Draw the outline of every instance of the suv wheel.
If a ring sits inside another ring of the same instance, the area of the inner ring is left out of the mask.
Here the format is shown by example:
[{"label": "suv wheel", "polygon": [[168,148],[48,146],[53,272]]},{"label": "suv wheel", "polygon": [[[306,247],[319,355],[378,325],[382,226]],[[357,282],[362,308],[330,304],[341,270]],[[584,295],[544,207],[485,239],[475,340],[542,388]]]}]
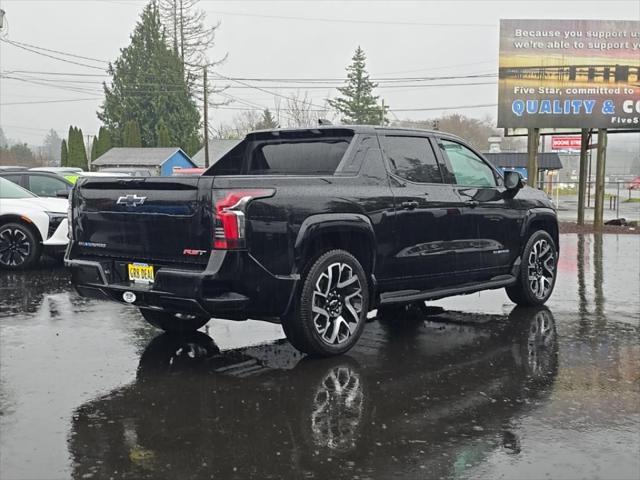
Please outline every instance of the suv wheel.
[{"label": "suv wheel", "polygon": [[556,280],[557,268],[557,251],[554,241],[548,233],[540,230],[533,233],[524,247],[520,269],[517,281],[514,285],[506,288],[507,295],[515,304],[529,306],[540,305],[544,304],[552,294]]},{"label": "suv wheel", "polygon": [[284,319],[284,329],[288,339],[297,349],[311,355],[322,356],[338,355],[346,352],[356,343],[364,328],[369,302],[369,292],[367,278],[363,268],[354,256],[343,250],[331,250],[320,256],[303,275],[301,293],[296,306],[288,317]]},{"label": "suv wheel", "polygon": [[27,268],[32,265],[39,259],[41,252],[41,246],[39,241],[31,229],[25,225],[18,223],[8,223],[0,226],[0,267],[12,270],[18,270]]},{"label": "suv wheel", "polygon": [[189,314],[177,313],[140,308],[141,315],[152,325],[167,332],[188,332],[195,331],[202,327],[209,321],[209,317]]}]

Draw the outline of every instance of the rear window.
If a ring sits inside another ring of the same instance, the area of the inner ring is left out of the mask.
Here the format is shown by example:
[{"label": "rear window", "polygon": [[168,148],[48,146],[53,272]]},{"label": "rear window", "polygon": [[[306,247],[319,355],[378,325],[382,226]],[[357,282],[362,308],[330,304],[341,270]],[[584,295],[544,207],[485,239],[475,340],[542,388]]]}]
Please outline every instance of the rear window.
[{"label": "rear window", "polygon": [[335,129],[330,130],[320,129],[315,130],[264,132],[250,135],[241,143],[215,163],[204,175],[236,175],[240,174],[257,175],[333,175],[344,156],[353,138],[353,132],[349,130]]},{"label": "rear window", "polygon": [[348,139],[334,139],[314,140],[310,139],[306,141],[284,142],[273,143],[273,142],[258,143],[252,151],[248,174],[319,174],[330,175],[335,172],[350,143]]}]

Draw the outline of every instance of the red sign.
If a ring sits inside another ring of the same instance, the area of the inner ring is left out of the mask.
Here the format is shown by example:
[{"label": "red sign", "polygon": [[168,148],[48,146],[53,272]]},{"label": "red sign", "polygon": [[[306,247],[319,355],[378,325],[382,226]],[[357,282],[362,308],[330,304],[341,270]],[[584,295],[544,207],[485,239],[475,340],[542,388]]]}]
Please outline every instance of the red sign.
[{"label": "red sign", "polygon": [[581,136],[576,135],[574,136],[552,136],[552,150],[580,150],[581,144]]}]

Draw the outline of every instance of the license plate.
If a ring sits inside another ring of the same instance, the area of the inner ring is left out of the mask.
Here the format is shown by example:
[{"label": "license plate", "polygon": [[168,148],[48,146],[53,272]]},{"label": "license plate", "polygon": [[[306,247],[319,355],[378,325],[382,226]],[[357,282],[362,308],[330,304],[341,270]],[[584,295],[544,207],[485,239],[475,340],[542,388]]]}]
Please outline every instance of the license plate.
[{"label": "license plate", "polygon": [[141,263],[128,263],[128,273],[130,281],[145,283],[153,283],[154,279],[154,271],[153,266],[147,264]]}]

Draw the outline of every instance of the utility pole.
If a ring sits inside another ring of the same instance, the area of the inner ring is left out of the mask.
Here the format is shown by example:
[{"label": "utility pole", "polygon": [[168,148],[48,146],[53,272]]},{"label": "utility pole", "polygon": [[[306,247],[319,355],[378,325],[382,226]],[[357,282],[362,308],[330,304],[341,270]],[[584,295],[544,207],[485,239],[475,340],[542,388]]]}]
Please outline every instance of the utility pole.
[{"label": "utility pole", "polygon": [[87,159],[87,167],[88,171],[92,171],[92,161],[91,156],[92,144],[91,140],[92,136],[90,134],[86,134],[86,139],[85,152]]},{"label": "utility pole", "polygon": [[594,220],[594,230],[602,230],[603,226],[604,199],[605,183],[606,152],[607,144],[607,129],[598,129],[597,157],[596,176],[595,201]]},{"label": "utility pole", "polygon": [[383,98],[381,101],[381,114],[380,125],[383,126],[384,126],[385,122],[385,103]]},{"label": "utility pole", "polygon": [[538,164],[539,132],[539,128],[528,128],[528,142],[527,179],[527,184],[533,188],[537,188],[538,168]]},{"label": "utility pole", "polygon": [[205,168],[209,168],[209,149],[208,126],[208,87],[207,72],[207,68],[205,65],[203,72],[204,94],[204,146],[205,164]]},{"label": "utility pole", "polygon": [[580,153],[579,172],[578,197],[578,202],[577,225],[584,225],[585,203],[585,196],[586,198],[588,160],[587,156],[589,147],[590,135],[590,129],[581,129],[581,142]]}]

